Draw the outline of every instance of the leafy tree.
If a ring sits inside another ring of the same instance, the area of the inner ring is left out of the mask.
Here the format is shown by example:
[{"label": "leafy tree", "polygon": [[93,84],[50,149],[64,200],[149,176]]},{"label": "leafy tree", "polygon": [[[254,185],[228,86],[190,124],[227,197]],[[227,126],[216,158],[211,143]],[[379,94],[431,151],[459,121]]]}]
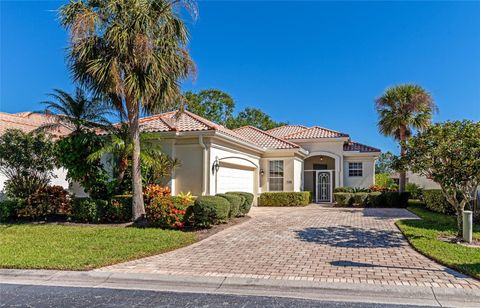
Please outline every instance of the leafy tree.
[{"label": "leafy tree", "polygon": [[[115,177],[117,186],[122,185],[127,170],[130,165],[133,152],[133,143],[130,135],[127,123],[121,123],[119,126],[110,128],[110,133],[104,137],[104,141],[102,147],[88,156],[88,161],[91,162],[99,161],[103,156],[108,157]],[[168,155],[162,153],[161,148],[158,142],[158,135],[150,133],[141,133],[140,138],[142,147],[141,148],[140,157],[143,169],[147,178],[147,183],[160,182],[165,177],[171,175],[172,170],[179,165],[179,161],[175,159],[171,159]]]},{"label": "leafy tree", "polygon": [[109,113],[106,105],[100,97],[89,97],[83,88],[77,87],[73,96],[66,92],[55,88],[53,93],[49,94],[53,100],[41,102],[46,106],[45,112],[55,114],[54,121],[53,123],[48,123],[40,127],[40,130],[47,130],[56,129],[62,126],[69,128],[72,132],[72,134],[78,134],[86,129],[109,125],[109,123],[106,117]]},{"label": "leafy tree", "polygon": [[20,198],[26,198],[39,189],[46,186],[54,175],[55,159],[53,153],[53,143],[48,140],[43,134],[31,133],[26,133],[19,130],[7,130],[0,138],[0,172],[8,178],[5,184],[5,191],[9,197]]},{"label": "leafy tree", "polygon": [[70,44],[68,54],[72,73],[75,80],[92,88],[95,92],[109,98],[116,107],[126,107],[130,133],[133,144],[132,163],[132,176],[133,198],[132,206],[133,218],[136,220],[144,216],[145,212],[142,191],[140,160],[140,140],[139,119],[142,109],[147,112],[156,112],[180,98],[179,80],[188,77],[193,68],[193,63],[186,48],[188,37],[188,31],[181,17],[179,8],[183,7],[196,14],[196,4],[194,0],[179,1],[167,0],[110,0],[98,1],[74,0],[60,8],[61,25],[70,31]]},{"label": "leafy tree", "polygon": [[375,164],[375,173],[378,174],[390,174],[394,172],[395,166],[396,157],[392,152],[388,151],[384,153],[381,153]]},{"label": "leafy tree", "polygon": [[247,108],[240,112],[237,116],[232,118],[227,122],[226,126],[231,129],[249,125],[256,127],[263,130],[268,130],[280,126],[285,125],[288,123],[281,122],[277,122],[273,121],[271,117],[259,109],[255,108]]},{"label": "leafy tree", "polygon": [[108,200],[111,194],[109,187],[109,176],[107,172],[104,168],[100,159],[88,160],[89,156],[100,149],[103,145],[103,141],[101,137],[92,132],[81,132],[83,133],[72,134],[57,141],[55,145],[55,155],[59,164],[67,170],[67,179],[78,182],[92,198],[99,199]]},{"label": "leafy tree", "polygon": [[405,143],[406,149],[405,161],[412,171],[423,175],[439,184],[446,199],[456,210],[457,214],[458,230],[458,235],[461,236],[462,232],[462,225],[463,213],[465,206],[475,198],[474,194],[480,182],[480,122],[475,122],[464,120],[436,124],[424,131],[413,137]]},{"label": "leafy tree", "polygon": [[184,94],[185,98],[185,102],[188,110],[196,114],[209,120],[222,125],[226,125],[227,121],[231,119],[235,106],[234,101],[230,95],[222,91],[214,89],[207,90],[203,90],[198,93],[194,93],[189,91]]},{"label": "leafy tree", "polygon": [[375,176],[375,185],[377,185],[384,188],[390,189],[395,185],[394,181],[390,176],[390,174],[386,173],[376,173]]},{"label": "leafy tree", "polygon": [[[376,108],[379,115],[378,127],[381,133],[387,136],[391,136],[400,142],[400,156],[403,157],[405,153],[404,142],[411,136],[414,129],[422,131],[427,128],[431,123],[432,113],[437,109],[430,94],[420,86],[411,84],[404,84],[387,89],[383,95],[376,100]],[[406,176],[406,171],[403,169],[399,171],[399,188],[400,192],[405,192]]]}]

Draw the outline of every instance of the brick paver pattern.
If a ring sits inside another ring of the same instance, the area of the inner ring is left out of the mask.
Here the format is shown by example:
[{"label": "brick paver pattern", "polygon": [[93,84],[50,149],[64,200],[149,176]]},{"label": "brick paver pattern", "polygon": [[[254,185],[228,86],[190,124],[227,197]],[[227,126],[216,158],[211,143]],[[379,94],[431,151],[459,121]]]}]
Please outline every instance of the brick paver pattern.
[{"label": "brick paver pattern", "polygon": [[241,224],[231,227],[195,244],[167,253],[102,268],[96,271],[151,273],[175,275],[232,277],[354,283],[460,288],[480,288],[480,282],[474,279],[438,264],[413,250],[394,223],[397,219],[416,218],[413,214],[403,209],[346,209],[312,205],[302,208],[252,208],[250,213],[251,219]]}]

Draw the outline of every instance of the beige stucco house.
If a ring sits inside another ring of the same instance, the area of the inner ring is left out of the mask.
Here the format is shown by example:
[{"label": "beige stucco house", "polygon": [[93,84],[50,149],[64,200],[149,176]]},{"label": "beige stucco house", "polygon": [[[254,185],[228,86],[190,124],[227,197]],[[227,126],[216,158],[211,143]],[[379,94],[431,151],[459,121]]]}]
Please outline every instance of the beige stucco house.
[{"label": "beige stucco house", "polygon": [[188,111],[163,113],[140,119],[141,132],[157,132],[164,152],[179,160],[181,164],[174,172],[168,183],[171,187],[172,193],[189,192],[195,195],[211,195],[228,191],[248,191],[257,196],[262,192],[277,191],[311,191],[316,202],[331,202],[333,188],[339,186],[367,187],[373,184],[375,171],[374,162],[380,153],[379,149],[353,142],[347,134],[317,126],[309,127],[298,125],[288,125],[265,131],[249,126],[231,130],[207,120]]}]

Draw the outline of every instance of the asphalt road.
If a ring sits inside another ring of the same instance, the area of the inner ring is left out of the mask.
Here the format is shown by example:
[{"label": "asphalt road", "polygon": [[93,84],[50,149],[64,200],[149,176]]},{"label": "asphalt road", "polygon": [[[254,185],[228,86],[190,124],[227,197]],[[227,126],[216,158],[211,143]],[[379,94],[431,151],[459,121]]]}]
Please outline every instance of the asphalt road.
[{"label": "asphalt road", "polygon": [[334,302],[276,297],[227,295],[217,294],[207,294],[164,292],[112,289],[65,287],[44,286],[0,284],[0,307],[277,307],[352,307],[356,308],[367,307],[385,307],[389,308],[412,307],[421,307],[415,306],[391,305],[343,302]]}]

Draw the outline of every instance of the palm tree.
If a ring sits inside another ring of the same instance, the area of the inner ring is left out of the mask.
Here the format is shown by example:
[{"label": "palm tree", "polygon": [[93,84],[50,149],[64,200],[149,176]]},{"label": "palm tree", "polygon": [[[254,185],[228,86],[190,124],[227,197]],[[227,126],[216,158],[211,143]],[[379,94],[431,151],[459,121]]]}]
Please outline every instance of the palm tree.
[{"label": "palm tree", "polygon": [[44,112],[48,114],[54,114],[53,121],[42,125],[38,130],[53,130],[61,127],[65,127],[71,130],[72,134],[77,134],[86,129],[107,126],[109,122],[106,117],[109,113],[102,99],[96,96],[89,96],[84,89],[77,87],[73,95],[59,89],[54,89],[53,93],[49,94],[52,100],[42,102],[46,107]]},{"label": "palm tree", "polygon": [[[113,168],[113,172],[117,181],[117,185],[122,184],[126,172],[130,163],[133,152],[133,144],[127,123],[122,123],[117,126],[113,126],[108,129],[109,134],[105,136],[105,140],[102,147],[97,151],[88,156],[88,161],[96,161],[104,157],[110,157],[110,162]],[[179,166],[179,160],[171,158],[160,150],[161,148],[158,142],[158,136],[152,133],[142,133],[140,136],[141,145],[140,158],[142,164],[150,170],[152,174],[150,182],[159,182],[164,178],[170,176],[173,169]]]},{"label": "palm tree", "polygon": [[[400,156],[404,158],[405,152],[405,142],[411,135],[413,130],[423,130],[430,126],[433,112],[438,110],[430,94],[420,86],[412,84],[404,84],[388,88],[382,96],[376,99],[376,107],[379,117],[378,128],[383,135],[392,137],[400,142]],[[399,192],[405,191],[406,177],[406,172],[401,170],[399,176]]]},{"label": "palm tree", "polygon": [[140,141],[139,118],[142,111],[151,113],[177,101],[180,95],[179,80],[187,78],[193,72],[194,66],[187,49],[188,33],[185,25],[179,14],[181,8],[185,8],[196,16],[196,2],[192,0],[110,0],[98,1],[74,0],[60,8],[61,25],[70,31],[69,61],[74,80],[91,87],[94,91],[110,98],[114,105],[126,108],[129,131],[133,145],[132,161],[133,217],[136,220],[144,216],[145,212],[142,194],[140,159]]}]

